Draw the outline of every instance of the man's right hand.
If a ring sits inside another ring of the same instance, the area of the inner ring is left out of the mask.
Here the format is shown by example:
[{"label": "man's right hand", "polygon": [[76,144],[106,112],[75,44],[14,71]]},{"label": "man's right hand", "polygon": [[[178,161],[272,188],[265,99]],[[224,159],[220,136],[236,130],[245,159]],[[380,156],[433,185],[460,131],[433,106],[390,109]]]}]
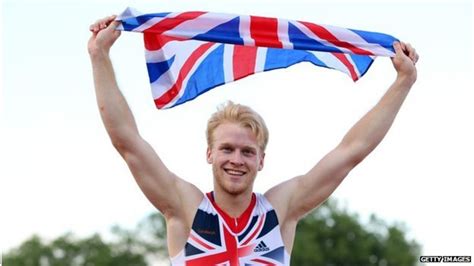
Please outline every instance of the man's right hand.
[{"label": "man's right hand", "polygon": [[110,48],[118,38],[122,32],[115,29],[119,25],[119,21],[114,21],[117,16],[113,15],[112,16],[106,17],[97,21],[93,24],[89,28],[92,33],[88,43],[88,49],[90,56],[103,55],[108,55]]},{"label": "man's right hand", "polygon": [[417,78],[417,70],[415,66],[419,58],[419,56],[415,49],[410,44],[402,42],[394,42],[393,46],[396,53],[392,60],[393,65],[397,72],[397,79],[403,82],[405,82],[408,87],[411,87]]}]

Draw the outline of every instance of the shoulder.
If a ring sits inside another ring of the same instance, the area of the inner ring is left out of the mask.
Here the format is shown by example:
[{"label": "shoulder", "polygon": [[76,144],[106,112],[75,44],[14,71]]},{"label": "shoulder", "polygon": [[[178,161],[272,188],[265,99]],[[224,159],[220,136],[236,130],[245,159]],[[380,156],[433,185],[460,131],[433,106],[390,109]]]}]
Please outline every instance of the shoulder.
[{"label": "shoulder", "polygon": [[286,221],[289,211],[291,198],[294,193],[297,193],[297,189],[298,176],[293,178],[292,178],[281,183],[273,187],[263,194],[264,197],[275,210],[280,221]]},{"label": "shoulder", "polygon": [[193,184],[183,179],[178,178],[176,182],[178,196],[179,200],[179,204],[176,205],[180,208],[178,210],[174,210],[170,218],[179,219],[185,221],[186,224],[192,225],[193,220],[199,206],[205,197],[204,193],[198,188]]}]

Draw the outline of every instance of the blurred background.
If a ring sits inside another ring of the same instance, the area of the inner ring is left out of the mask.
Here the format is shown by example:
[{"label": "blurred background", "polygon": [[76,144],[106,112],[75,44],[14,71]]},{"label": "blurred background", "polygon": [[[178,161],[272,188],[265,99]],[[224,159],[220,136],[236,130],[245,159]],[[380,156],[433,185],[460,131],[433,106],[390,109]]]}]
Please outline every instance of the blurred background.
[{"label": "blurred background", "polygon": [[[100,17],[119,13],[129,5],[143,12],[199,10],[278,17],[387,33],[414,44],[421,57],[418,66],[418,79],[387,137],[375,151],[350,174],[325,205],[306,217],[299,225],[291,265],[417,265],[420,255],[473,255],[474,220],[470,204],[473,200],[472,152],[474,148],[472,43],[473,21],[471,1],[283,1],[181,1],[3,0],[1,7],[2,83],[0,95],[0,245],[5,265],[167,265],[162,218],[141,193],[123,161],[113,148],[101,123],[95,102],[90,64],[86,48],[89,35],[88,26]],[[153,104],[147,77],[141,34],[123,33],[112,49],[111,54],[119,84],[134,113],[141,133],[155,148],[169,168],[204,191],[212,190],[212,173],[205,160],[205,123],[218,105],[228,99],[251,106],[264,116],[270,131],[265,167],[256,180],[255,190],[261,192],[289,178],[304,173],[337,144],[349,128],[374,105],[396,77],[389,58],[378,58],[365,76],[355,84],[344,74],[303,63],[287,69],[258,74],[210,91],[194,101],[170,110],[158,111]]]}]

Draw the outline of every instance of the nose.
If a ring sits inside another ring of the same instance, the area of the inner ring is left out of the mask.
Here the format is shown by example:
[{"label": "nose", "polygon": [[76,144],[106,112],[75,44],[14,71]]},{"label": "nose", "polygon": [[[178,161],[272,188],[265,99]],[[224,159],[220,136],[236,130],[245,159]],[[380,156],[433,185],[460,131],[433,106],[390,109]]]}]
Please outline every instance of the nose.
[{"label": "nose", "polygon": [[242,156],[240,152],[237,151],[233,153],[230,159],[230,163],[233,165],[238,166],[242,166],[244,164],[243,161]]}]

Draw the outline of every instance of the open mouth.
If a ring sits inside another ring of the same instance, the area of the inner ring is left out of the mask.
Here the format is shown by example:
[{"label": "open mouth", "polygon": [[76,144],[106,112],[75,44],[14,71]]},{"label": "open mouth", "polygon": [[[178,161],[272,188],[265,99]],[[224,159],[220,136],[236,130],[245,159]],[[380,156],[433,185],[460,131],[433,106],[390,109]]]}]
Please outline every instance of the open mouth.
[{"label": "open mouth", "polygon": [[232,169],[224,169],[225,172],[230,175],[235,176],[242,176],[246,174],[246,172],[244,171]]}]

